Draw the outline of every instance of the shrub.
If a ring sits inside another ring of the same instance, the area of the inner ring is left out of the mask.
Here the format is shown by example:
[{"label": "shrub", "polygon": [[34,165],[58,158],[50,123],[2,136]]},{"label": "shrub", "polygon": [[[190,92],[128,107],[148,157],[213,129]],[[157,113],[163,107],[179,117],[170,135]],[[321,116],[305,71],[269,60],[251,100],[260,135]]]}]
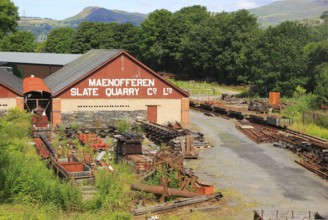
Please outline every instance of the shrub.
[{"label": "shrub", "polygon": [[29,136],[31,124],[30,115],[18,109],[11,109],[5,117],[0,119],[0,201],[21,203],[28,204],[35,204],[52,205],[65,210],[69,210],[73,207],[78,207],[81,202],[81,194],[78,189],[67,183],[60,183],[58,179],[53,174],[51,170],[47,169],[46,165],[35,152],[35,148],[27,144],[30,140]]},{"label": "shrub", "polygon": [[131,131],[131,123],[129,121],[125,120],[118,120],[115,124],[116,127],[118,132],[121,133]]},{"label": "shrub", "polygon": [[114,166],[115,173],[109,173],[108,171],[102,170],[97,171],[96,176],[96,186],[97,192],[96,197],[92,204],[91,209],[98,209],[102,208],[109,212],[111,216],[123,217],[123,219],[130,219],[131,217],[129,213],[131,202],[136,199],[137,192],[130,190],[131,184],[137,181],[137,179],[135,175],[132,171],[131,167],[126,164],[120,163]]},{"label": "shrub", "polygon": [[286,100],[287,102],[292,103],[285,109],[284,109],[282,113],[287,116],[292,118],[297,117],[298,117],[304,112],[312,109],[316,107],[317,105],[316,100],[316,96],[312,94],[306,94],[308,95],[303,95],[296,98],[293,98]]}]

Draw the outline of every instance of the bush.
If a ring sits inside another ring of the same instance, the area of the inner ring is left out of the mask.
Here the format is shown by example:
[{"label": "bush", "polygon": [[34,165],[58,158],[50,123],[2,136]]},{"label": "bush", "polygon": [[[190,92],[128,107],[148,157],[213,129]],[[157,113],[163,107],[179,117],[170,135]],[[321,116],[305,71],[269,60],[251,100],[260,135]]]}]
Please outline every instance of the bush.
[{"label": "bush", "polygon": [[319,115],[319,118],[318,116],[316,124],[324,128],[328,129],[328,115]]},{"label": "bush", "polygon": [[118,132],[121,133],[131,131],[131,123],[129,121],[125,120],[118,120],[115,124],[115,126]]},{"label": "bush", "polygon": [[316,96],[312,94],[306,94],[308,95],[304,95],[297,97],[285,100],[283,101],[286,102],[291,103],[287,108],[282,111],[283,115],[287,116],[292,118],[301,116],[303,112],[313,109],[317,107],[316,98]]},{"label": "bush", "polygon": [[136,199],[137,192],[130,189],[132,183],[134,183],[137,179],[130,166],[126,164],[120,163],[114,167],[116,173],[110,173],[105,170],[98,170],[96,174],[96,186],[97,192],[95,200],[92,202],[91,209],[100,209],[102,208],[109,212],[113,219],[129,219],[132,217],[129,213],[131,202]]},{"label": "bush", "polygon": [[27,144],[31,140],[28,137],[30,133],[31,121],[30,115],[18,109],[11,109],[5,117],[0,119],[0,201],[21,203],[28,204],[38,204],[49,205],[68,210],[79,206],[82,198],[79,190],[68,183],[60,183],[51,170],[47,169],[46,165],[35,152],[35,148]]}]

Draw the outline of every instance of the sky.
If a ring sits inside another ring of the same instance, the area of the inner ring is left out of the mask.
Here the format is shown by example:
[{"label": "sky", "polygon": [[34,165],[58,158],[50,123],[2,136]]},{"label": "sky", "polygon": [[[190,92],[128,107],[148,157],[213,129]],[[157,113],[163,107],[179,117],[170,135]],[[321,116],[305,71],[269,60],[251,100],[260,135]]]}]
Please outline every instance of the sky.
[{"label": "sky", "polygon": [[73,16],[82,11],[85,7],[92,6],[97,6],[112,10],[115,9],[130,12],[137,12],[147,14],[157,9],[166,9],[172,12],[178,11],[183,7],[198,5],[206,6],[208,10],[212,12],[233,11],[240,9],[250,9],[265,5],[278,0],[11,0],[19,9],[19,16],[38,17],[60,20]]}]

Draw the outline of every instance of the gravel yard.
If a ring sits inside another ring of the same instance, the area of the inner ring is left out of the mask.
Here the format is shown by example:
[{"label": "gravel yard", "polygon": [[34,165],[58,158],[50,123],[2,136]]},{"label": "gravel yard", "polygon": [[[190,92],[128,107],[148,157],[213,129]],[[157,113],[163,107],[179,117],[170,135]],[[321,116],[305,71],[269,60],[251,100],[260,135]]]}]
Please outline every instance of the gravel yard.
[{"label": "gravel yard", "polygon": [[240,219],[242,215],[246,219],[252,216],[252,209],[279,210],[312,211],[318,211],[320,214],[328,217],[328,183],[309,171],[294,162],[297,157],[293,153],[283,149],[273,147],[273,144],[262,144],[258,145],[253,142],[235,128],[233,120],[228,120],[218,117],[210,117],[195,111],[191,111],[190,116],[192,127],[204,133],[206,138],[214,147],[200,152],[200,159],[186,162],[186,166],[193,168],[197,176],[204,181],[215,185],[218,190],[223,192],[230,207],[238,207],[238,213],[234,219]]}]

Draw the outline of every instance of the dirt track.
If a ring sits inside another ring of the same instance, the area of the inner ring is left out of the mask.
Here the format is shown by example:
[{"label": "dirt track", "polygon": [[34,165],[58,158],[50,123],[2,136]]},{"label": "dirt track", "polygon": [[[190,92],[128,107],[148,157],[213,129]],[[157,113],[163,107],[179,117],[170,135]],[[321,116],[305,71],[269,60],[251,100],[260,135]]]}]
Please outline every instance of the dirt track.
[{"label": "dirt track", "polygon": [[206,116],[199,112],[191,111],[190,115],[192,126],[205,134],[206,139],[215,147],[200,152],[200,160],[192,160],[187,162],[186,165],[193,168],[197,176],[209,183],[215,184],[216,187],[224,193],[229,201],[229,205],[233,207],[238,207],[238,213],[236,219],[238,219],[242,216],[248,219],[252,216],[252,209],[284,210],[307,211],[317,211],[328,218],[328,183],[304,168],[294,162],[297,157],[292,153],[283,149],[273,147],[271,144],[264,144],[258,145],[249,140],[246,136],[235,129],[233,121],[217,117],[212,117]]}]

